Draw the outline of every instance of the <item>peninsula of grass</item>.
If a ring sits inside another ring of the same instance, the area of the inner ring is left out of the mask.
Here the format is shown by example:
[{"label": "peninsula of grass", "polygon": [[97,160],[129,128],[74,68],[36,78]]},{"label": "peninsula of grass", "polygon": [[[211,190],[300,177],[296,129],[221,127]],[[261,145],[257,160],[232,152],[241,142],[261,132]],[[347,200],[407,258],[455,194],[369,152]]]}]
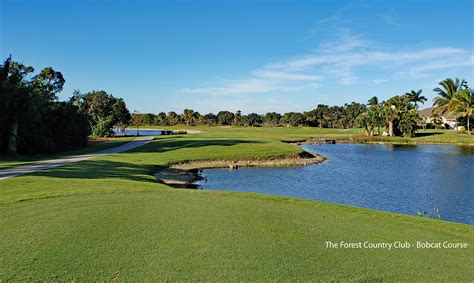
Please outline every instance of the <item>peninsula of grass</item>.
[{"label": "peninsula of grass", "polygon": [[[182,281],[186,280],[227,281],[290,281],[472,281],[474,272],[474,226],[305,200],[257,194],[216,191],[174,189],[156,182],[152,174],[158,167],[185,161],[210,160],[235,160],[251,158],[272,158],[301,153],[302,149],[294,144],[285,143],[280,140],[301,140],[321,134],[316,128],[205,128],[201,134],[156,137],[153,141],[140,148],[0,181],[0,281],[102,281],[115,279],[125,281]],[[448,242],[465,243],[469,246],[464,249],[328,249],[325,241],[342,242],[407,242],[415,246],[417,242]]]}]

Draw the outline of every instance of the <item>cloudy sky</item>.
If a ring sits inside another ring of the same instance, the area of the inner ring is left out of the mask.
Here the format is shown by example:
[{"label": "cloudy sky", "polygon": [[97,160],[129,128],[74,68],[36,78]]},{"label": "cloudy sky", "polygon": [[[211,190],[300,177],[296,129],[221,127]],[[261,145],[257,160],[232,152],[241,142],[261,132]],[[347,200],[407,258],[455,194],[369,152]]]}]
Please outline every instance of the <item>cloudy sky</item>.
[{"label": "cloudy sky", "polygon": [[468,1],[254,1],[52,1],[0,0],[0,55],[5,58],[11,53],[15,60],[40,68],[50,66],[64,74],[66,83],[61,99],[70,97],[74,89],[85,91],[102,89],[125,99],[130,109],[143,112],[180,111],[187,107],[203,113],[225,110],[262,113],[270,111],[285,112],[310,110],[320,103],[341,105],[350,101],[365,102],[374,95],[382,99],[414,89],[422,89],[424,95],[431,99],[433,95],[432,90],[439,81],[447,77],[460,77],[474,83],[473,3]]}]

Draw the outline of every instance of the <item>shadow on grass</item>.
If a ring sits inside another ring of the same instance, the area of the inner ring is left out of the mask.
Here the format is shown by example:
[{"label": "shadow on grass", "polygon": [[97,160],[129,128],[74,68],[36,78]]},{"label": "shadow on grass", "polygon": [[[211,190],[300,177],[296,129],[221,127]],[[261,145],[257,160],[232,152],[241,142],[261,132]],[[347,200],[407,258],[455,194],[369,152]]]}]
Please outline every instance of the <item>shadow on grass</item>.
[{"label": "shadow on grass", "polygon": [[209,146],[231,146],[239,144],[258,144],[267,143],[264,141],[251,140],[229,139],[182,139],[178,138],[162,138],[156,139],[152,142],[147,144],[144,146],[128,151],[128,153],[139,152],[143,153],[148,152],[160,153],[165,152],[176,150],[184,148],[199,148]]},{"label": "shadow on grass", "polygon": [[154,179],[147,177],[153,171],[151,166],[122,162],[99,160],[88,160],[84,161],[50,169],[43,171],[39,171],[33,174],[39,176],[55,178],[69,178],[92,179],[119,178],[143,182],[154,182]]},{"label": "shadow on grass", "polygon": [[416,134],[415,132],[415,137],[423,137],[427,136],[440,135],[444,133],[441,132],[417,132]]},{"label": "shadow on grass", "polygon": [[[150,177],[155,170],[154,166],[144,165],[138,163],[134,163],[92,159],[84,161],[33,173],[34,175],[55,178],[71,178],[94,179],[119,178],[143,182],[155,182],[155,179]],[[230,146],[238,144],[248,144],[265,143],[261,141],[247,140],[211,139],[213,140],[191,139],[182,139],[176,138],[159,138],[152,142],[138,148],[126,152],[129,153],[147,153],[145,152],[161,153],[175,150],[183,148],[199,148],[209,146]]]}]

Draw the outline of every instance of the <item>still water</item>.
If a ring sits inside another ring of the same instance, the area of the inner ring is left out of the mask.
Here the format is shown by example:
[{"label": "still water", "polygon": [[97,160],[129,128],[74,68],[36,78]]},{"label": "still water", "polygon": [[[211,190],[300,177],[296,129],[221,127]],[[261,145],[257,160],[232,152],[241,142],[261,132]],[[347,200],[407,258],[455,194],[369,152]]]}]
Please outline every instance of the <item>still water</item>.
[{"label": "still water", "polygon": [[158,130],[142,129],[138,129],[140,130],[134,129],[126,129],[124,133],[120,131],[115,129],[114,132],[117,134],[124,134],[128,136],[134,136],[138,134],[138,135],[143,136],[153,136],[162,135],[162,131],[164,130],[156,129]]},{"label": "still water", "polygon": [[293,168],[241,168],[237,170],[220,169],[204,170],[202,175],[207,179],[199,184],[203,189],[216,190],[226,190],[261,193],[295,197],[413,215],[425,211],[431,215],[437,208],[442,220],[474,224],[474,147],[466,147],[442,145],[384,145],[340,144],[332,145],[303,145],[305,150],[323,155],[328,159],[322,164]]}]

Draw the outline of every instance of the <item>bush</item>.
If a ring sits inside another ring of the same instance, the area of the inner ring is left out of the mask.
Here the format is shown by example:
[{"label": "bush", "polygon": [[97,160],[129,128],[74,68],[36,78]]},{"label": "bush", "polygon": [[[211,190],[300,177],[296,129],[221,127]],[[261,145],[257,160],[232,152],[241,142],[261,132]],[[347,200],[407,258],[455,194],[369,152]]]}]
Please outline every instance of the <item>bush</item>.
[{"label": "bush", "polygon": [[111,115],[104,118],[100,119],[96,125],[94,126],[92,131],[93,135],[101,137],[106,137],[111,136],[114,134],[113,129],[115,123],[113,117]]},{"label": "bush", "polygon": [[80,147],[86,146],[88,141],[88,136],[90,132],[86,117],[81,113],[72,104],[65,102],[55,102],[47,106],[40,117],[34,113],[30,113],[25,120],[20,121],[18,132],[18,152],[22,154],[27,154],[50,153],[68,150]]}]

